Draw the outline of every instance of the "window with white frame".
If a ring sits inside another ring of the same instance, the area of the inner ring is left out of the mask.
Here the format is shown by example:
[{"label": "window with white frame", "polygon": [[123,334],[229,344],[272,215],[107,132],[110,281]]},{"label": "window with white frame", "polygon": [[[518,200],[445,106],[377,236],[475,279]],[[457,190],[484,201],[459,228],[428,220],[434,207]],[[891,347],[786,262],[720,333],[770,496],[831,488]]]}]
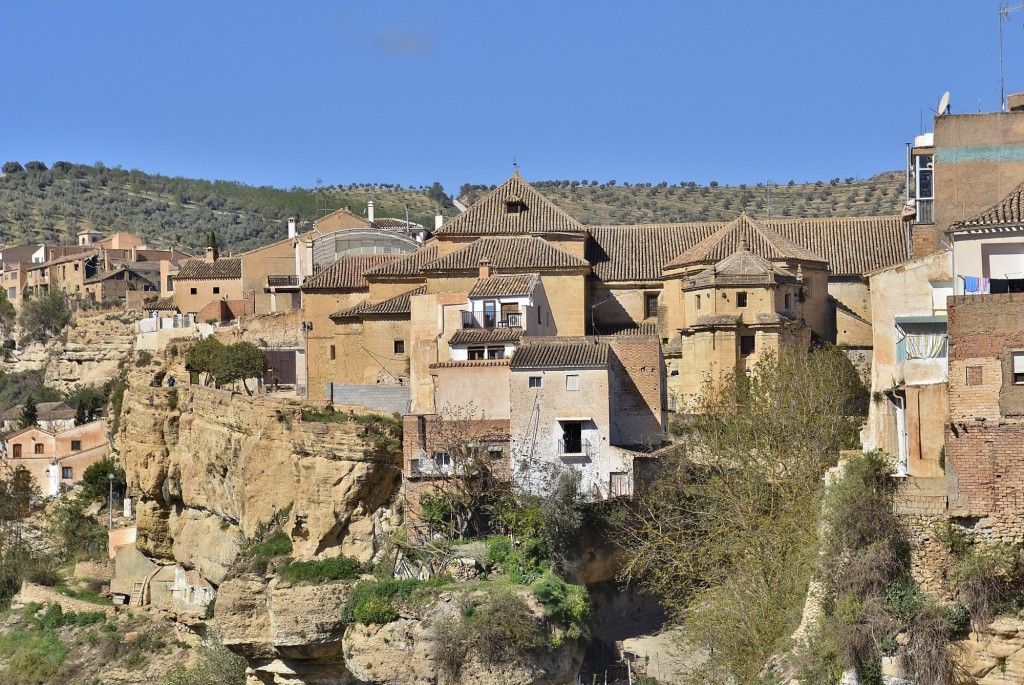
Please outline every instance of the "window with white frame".
[{"label": "window with white frame", "polygon": [[1017,351],[1012,353],[1012,371],[1013,383],[1016,385],[1024,385],[1024,351]]},{"label": "window with white frame", "polygon": [[566,374],[566,391],[579,391],[580,387],[580,379],[578,374]]},{"label": "window with white frame", "polygon": [[542,376],[529,376],[529,388],[538,388],[542,387]]}]

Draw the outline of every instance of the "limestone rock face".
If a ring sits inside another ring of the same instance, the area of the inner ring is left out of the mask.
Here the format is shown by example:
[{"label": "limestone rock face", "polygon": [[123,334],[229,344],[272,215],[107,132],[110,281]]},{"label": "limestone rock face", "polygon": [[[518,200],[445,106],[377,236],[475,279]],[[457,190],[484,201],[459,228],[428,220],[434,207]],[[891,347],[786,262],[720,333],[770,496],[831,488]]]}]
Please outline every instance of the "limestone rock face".
[{"label": "limestone rock face", "polygon": [[[393,622],[379,626],[350,625],[344,633],[344,655],[348,669],[360,682],[378,685],[436,685],[440,680],[438,667],[433,656],[435,647],[434,626],[445,620],[458,620],[462,602],[458,600],[458,592],[443,593],[440,600],[427,607],[420,616],[404,616]],[[462,667],[453,685],[557,685],[574,682],[582,662],[583,650],[574,642],[568,641],[558,648],[531,652],[515,663],[487,664],[472,655]],[[539,619],[543,615],[543,609],[525,589],[523,595]]]},{"label": "limestone rock face", "polygon": [[1000,617],[993,621],[982,634],[971,633],[968,639],[957,643],[962,649],[961,662],[966,670],[978,685],[1010,685],[1024,682],[1024,620],[1008,617]]},{"label": "limestone rock face", "polygon": [[130,356],[135,341],[134,322],[138,317],[135,312],[118,309],[108,310],[79,310],[75,315],[74,324],[66,330],[66,342],[54,341],[46,345],[34,343],[16,351],[11,364],[12,370],[21,371],[45,368],[45,384],[64,392],[71,392],[85,386],[99,386],[118,376],[120,364]]},{"label": "limestone rock face", "polygon": [[374,555],[378,512],[394,493],[399,481],[399,454],[375,451],[359,423],[302,423],[298,402],[255,397],[203,386],[149,387],[152,368],[131,373],[118,440],[130,490],[141,494],[138,515],[138,547],[152,556],[171,559],[195,568],[215,584],[221,583],[239,551],[243,536],[251,537],[259,528],[291,505],[288,527],[295,557],[350,555],[367,561]]}]

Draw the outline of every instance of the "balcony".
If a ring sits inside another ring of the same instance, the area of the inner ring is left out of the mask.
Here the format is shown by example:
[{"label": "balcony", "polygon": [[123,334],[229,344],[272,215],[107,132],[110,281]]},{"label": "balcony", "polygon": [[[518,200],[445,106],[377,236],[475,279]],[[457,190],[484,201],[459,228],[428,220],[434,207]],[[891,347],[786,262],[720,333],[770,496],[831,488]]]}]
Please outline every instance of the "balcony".
[{"label": "balcony", "polygon": [[566,439],[557,440],[558,456],[564,458],[577,458],[582,457],[591,458],[593,455],[593,449],[590,441],[580,438],[570,438]]},{"label": "balcony", "polygon": [[299,276],[293,275],[271,275],[267,277],[267,288],[296,289],[301,285],[301,280]]},{"label": "balcony", "polygon": [[480,328],[484,329],[505,328],[523,328],[523,314],[520,312],[506,312],[502,314],[495,312],[479,312],[462,310],[461,314],[462,318],[462,328]]}]

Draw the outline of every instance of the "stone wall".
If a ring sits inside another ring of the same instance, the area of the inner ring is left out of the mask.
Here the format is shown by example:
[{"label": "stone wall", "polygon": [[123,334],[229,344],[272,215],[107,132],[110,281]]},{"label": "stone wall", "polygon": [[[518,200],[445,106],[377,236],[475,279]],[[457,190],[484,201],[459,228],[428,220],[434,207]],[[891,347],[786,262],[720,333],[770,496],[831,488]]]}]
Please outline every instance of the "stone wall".
[{"label": "stone wall", "polygon": [[328,383],[326,389],[327,398],[335,405],[355,406],[390,413],[403,413],[408,412],[411,394],[409,388],[404,386],[342,384]]}]

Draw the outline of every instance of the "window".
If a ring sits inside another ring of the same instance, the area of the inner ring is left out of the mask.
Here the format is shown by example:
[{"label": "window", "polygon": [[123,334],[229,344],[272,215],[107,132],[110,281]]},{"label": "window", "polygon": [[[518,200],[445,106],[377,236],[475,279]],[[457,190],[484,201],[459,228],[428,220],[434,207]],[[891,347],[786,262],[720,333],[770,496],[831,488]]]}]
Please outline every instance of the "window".
[{"label": "window", "polygon": [[542,325],[543,321],[542,316],[542,307],[538,305],[537,308],[537,323],[538,325]]},{"label": "window", "polygon": [[784,307],[787,311],[791,309],[792,301],[792,295],[787,293],[784,297]]},{"label": "window", "polygon": [[701,297],[698,293],[695,297],[695,306],[696,310],[700,310],[701,308]]},{"label": "window", "polygon": [[968,366],[966,369],[966,385],[970,386],[975,385],[983,385],[983,366]]},{"label": "window", "polygon": [[529,388],[538,388],[542,387],[542,376],[529,376]]},{"label": "window", "polygon": [[74,266],[74,270],[77,271],[79,270],[80,265],[77,263],[75,263]]},{"label": "window", "polygon": [[44,454],[45,446],[41,443],[36,443],[34,446],[34,454],[41,455],[39,454]]},{"label": "window", "polygon": [[194,288],[190,288],[190,294],[195,295],[197,294],[197,288],[193,287]]},{"label": "window", "polygon": [[736,298],[737,307],[742,308],[747,306],[747,292],[738,292]]},{"label": "window", "polygon": [[22,454],[22,444],[13,444],[13,457],[17,459],[17,458],[21,458]]},{"label": "window", "polygon": [[65,480],[69,480],[73,479],[73,467],[61,467],[61,478]]},{"label": "window", "polygon": [[472,347],[468,349],[468,360],[483,360],[485,357],[486,347]]},{"label": "window", "polygon": [[505,351],[503,347],[487,347],[487,359],[492,359],[497,360],[504,359],[504,353]]},{"label": "window", "polygon": [[566,391],[578,391],[580,388],[580,380],[578,374],[567,374],[566,377]]},{"label": "window", "polygon": [[71,450],[74,451],[79,451],[82,449],[80,440],[72,440],[71,443]]},{"label": "window", "polygon": [[740,339],[740,355],[747,356],[753,354],[755,350],[755,335],[743,335]]},{"label": "window", "polygon": [[335,360],[336,358],[336,346],[334,345],[330,345],[329,352],[329,356],[330,360]]},{"label": "window", "polygon": [[658,294],[654,293],[645,294],[645,318],[656,318],[658,315]]},{"label": "window", "polygon": [[1013,384],[1024,384],[1024,352],[1012,352],[1013,378]]},{"label": "window", "polygon": [[220,294],[220,287],[215,286],[212,289],[213,294]]},{"label": "window", "polygon": [[629,481],[627,472],[611,472],[609,482],[609,493],[611,497],[619,497],[629,495]]},{"label": "window", "polygon": [[518,200],[514,200],[506,202],[506,214],[521,214],[527,210],[527,206],[522,201]]},{"label": "window", "polygon": [[497,303],[493,300],[483,302],[483,326],[486,328],[494,328],[496,324],[496,319]]},{"label": "window", "polygon": [[582,427],[582,423],[578,421],[567,421],[561,423],[563,433],[560,448],[560,454],[579,454],[583,453]]},{"label": "window", "polygon": [[405,349],[404,340],[394,340],[393,347],[393,352],[396,354],[405,354]]},{"label": "window", "polygon": [[452,457],[450,453],[444,452],[433,452],[432,458],[437,466],[442,469],[450,469],[452,465]]}]

